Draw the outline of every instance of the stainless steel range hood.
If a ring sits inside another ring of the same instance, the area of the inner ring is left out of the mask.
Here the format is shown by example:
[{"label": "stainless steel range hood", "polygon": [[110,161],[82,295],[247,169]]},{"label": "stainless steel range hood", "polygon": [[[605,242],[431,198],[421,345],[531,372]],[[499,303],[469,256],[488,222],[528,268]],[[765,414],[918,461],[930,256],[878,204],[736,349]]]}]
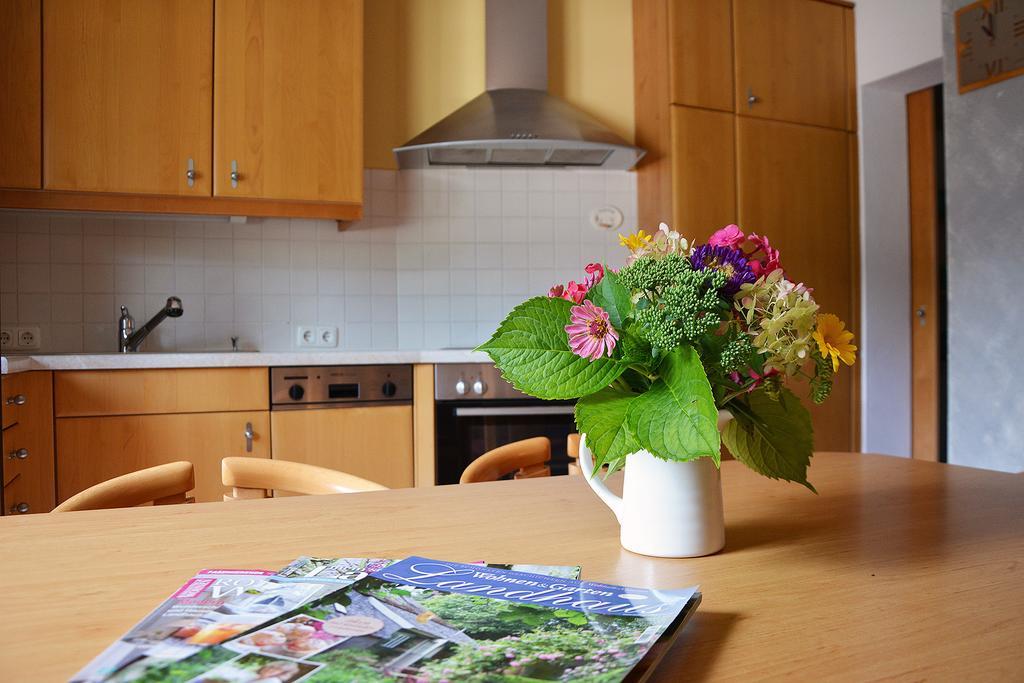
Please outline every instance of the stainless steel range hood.
[{"label": "stainless steel range hood", "polygon": [[450,166],[586,167],[621,170],[632,168],[645,152],[630,145],[594,118],[547,92],[547,0],[486,0],[486,91],[400,147],[394,149],[400,168],[418,168]]}]

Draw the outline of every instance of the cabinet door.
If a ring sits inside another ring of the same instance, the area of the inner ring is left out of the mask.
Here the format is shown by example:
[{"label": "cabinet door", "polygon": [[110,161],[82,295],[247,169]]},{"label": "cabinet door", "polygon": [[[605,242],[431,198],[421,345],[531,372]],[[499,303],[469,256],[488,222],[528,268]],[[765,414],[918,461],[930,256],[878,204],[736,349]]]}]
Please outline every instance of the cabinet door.
[{"label": "cabinet door", "polygon": [[273,458],[301,462],[341,471],[371,480],[391,488],[413,487],[414,483],[413,458],[413,422],[411,406],[384,406],[368,408],[360,407],[312,410],[276,411],[272,413]]},{"label": "cabinet door", "polygon": [[[50,189],[208,196],[211,192],[213,0],[46,0],[43,7],[44,187]],[[190,158],[197,174],[191,187],[186,174]]]},{"label": "cabinet door", "polygon": [[1,396],[3,403],[2,463],[4,514],[15,514],[49,512],[55,505],[53,428],[52,376],[50,372],[29,372],[3,376]]},{"label": "cabinet door", "polygon": [[[195,468],[196,486],[192,494],[198,502],[221,501],[228,488],[221,486],[221,459],[228,456],[270,457],[269,416],[268,411],[244,412],[119,416],[56,419],[57,495],[58,503],[95,484],[136,470],[179,460],[191,461]],[[252,427],[251,451],[247,450],[246,428],[250,423]]]},{"label": "cabinet door", "polygon": [[[850,167],[848,134],[837,130],[739,117],[737,141],[739,224],[746,230],[769,236],[773,245],[780,249],[782,263],[790,279],[810,285],[822,312],[834,313],[857,333],[854,282],[854,249],[856,234],[851,221]],[[852,399],[856,370],[842,366],[831,397],[824,405],[811,407],[815,428],[815,446],[817,450],[854,450],[854,404]],[[806,392],[801,387],[801,400],[805,400]]]},{"label": "cabinet door", "polygon": [[216,7],[216,44],[214,103],[214,193],[218,196],[339,202],[362,202],[362,0],[218,0]]},{"label": "cabinet door", "polygon": [[673,228],[692,239],[703,240],[720,227],[736,222],[735,114],[681,106],[671,106]]},{"label": "cabinet door", "polygon": [[729,111],[733,111],[733,59],[731,17],[731,0],[669,0],[671,93],[672,103]]},{"label": "cabinet door", "polygon": [[0,187],[17,188],[39,188],[41,183],[41,37],[40,0],[4,0],[0,5],[0,108]]},{"label": "cabinet door", "polygon": [[[845,25],[847,15],[841,6],[815,0],[734,0],[734,37],[736,68],[735,93],[736,111],[744,115],[845,129],[850,127],[848,100],[849,96],[846,40],[849,35]],[[757,99],[752,104],[747,99],[752,95]]]}]

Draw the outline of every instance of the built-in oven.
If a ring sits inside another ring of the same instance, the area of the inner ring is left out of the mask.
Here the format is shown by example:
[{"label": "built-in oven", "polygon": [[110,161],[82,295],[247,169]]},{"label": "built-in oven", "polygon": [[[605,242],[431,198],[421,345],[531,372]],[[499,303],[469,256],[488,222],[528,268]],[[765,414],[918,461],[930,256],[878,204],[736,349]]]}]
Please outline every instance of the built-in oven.
[{"label": "built-in oven", "polygon": [[574,401],[547,401],[527,396],[512,387],[492,364],[439,364],[435,366],[435,398],[436,468],[438,484],[457,484],[465,467],[475,459],[491,449],[526,438],[545,436],[550,439],[552,447],[551,471],[553,475],[567,474],[569,460],[566,449],[568,435],[576,431],[573,414]]}]

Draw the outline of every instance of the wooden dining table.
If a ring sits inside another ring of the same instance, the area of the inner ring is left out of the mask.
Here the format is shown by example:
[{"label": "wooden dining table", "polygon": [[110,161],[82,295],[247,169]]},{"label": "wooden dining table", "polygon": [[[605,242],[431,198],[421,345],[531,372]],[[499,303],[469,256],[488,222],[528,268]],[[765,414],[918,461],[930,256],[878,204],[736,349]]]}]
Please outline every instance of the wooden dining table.
[{"label": "wooden dining table", "polygon": [[280,568],[299,555],[399,558],[411,554],[449,560],[581,565],[583,579],[636,586],[667,588],[699,585],[704,600],[650,680],[1023,680],[1024,674],[1024,476],[876,455],[821,453],[815,457],[809,474],[819,496],[798,485],[765,479],[735,461],[722,463],[727,546],[712,557],[664,560],[634,554],[619,547],[616,519],[577,476],[351,494],[64,513],[0,518],[0,542],[5,564],[0,615],[0,682],[64,681],[201,568]]}]

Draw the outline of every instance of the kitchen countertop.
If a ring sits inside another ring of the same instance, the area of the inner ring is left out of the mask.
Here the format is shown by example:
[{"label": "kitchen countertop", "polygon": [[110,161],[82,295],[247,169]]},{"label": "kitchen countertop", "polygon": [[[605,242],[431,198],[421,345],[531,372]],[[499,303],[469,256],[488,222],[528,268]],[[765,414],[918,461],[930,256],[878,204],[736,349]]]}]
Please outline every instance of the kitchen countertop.
[{"label": "kitchen countertop", "polygon": [[215,367],[250,367],[316,365],[422,364],[475,363],[491,363],[487,354],[466,349],[443,349],[438,350],[294,352],[212,352],[166,353],[150,352],[98,354],[57,354],[8,356],[0,359],[0,373],[7,374],[36,370],[98,370]]}]

